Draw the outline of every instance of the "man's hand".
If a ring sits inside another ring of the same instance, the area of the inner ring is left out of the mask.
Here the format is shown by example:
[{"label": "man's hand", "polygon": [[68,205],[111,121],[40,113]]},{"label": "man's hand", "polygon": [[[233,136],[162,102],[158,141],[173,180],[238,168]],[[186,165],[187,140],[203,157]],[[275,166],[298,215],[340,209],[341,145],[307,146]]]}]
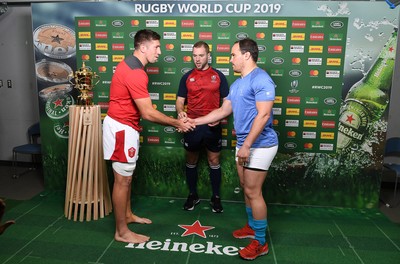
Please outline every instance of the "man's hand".
[{"label": "man's hand", "polygon": [[250,148],[246,147],[247,146],[243,146],[238,150],[237,155],[238,164],[241,166],[246,166],[249,161],[250,152]]},{"label": "man's hand", "polygon": [[213,127],[218,125],[219,123],[220,125],[220,121],[214,121],[216,122],[209,123],[208,126]]},{"label": "man's hand", "polygon": [[179,113],[178,114],[178,119],[184,119],[186,122],[187,117],[187,113],[183,111]]},{"label": "man's hand", "polygon": [[177,127],[178,132],[187,132],[191,131],[195,128],[195,124],[193,119],[187,118],[187,116],[179,120],[179,125]]}]

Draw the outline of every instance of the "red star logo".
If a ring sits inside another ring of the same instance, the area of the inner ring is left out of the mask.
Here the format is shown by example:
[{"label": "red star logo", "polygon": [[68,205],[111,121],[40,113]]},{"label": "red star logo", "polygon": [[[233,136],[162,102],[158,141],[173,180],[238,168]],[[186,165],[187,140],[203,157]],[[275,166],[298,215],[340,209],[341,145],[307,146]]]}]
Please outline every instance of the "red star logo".
[{"label": "red star logo", "polygon": [[206,238],[205,231],[207,231],[215,228],[211,226],[202,226],[198,219],[191,225],[177,225],[180,227],[186,230],[185,231],[181,236],[183,237],[186,236],[193,234],[197,235],[201,237]]},{"label": "red star logo", "polygon": [[391,52],[395,49],[392,47],[390,47],[389,50]]},{"label": "red star logo", "polygon": [[351,124],[353,120],[355,120],[352,115],[348,115],[347,118],[346,122],[349,122]]},{"label": "red star logo", "polygon": [[61,99],[57,99],[57,100],[53,102],[55,106],[55,107],[62,106],[62,104],[63,100]]}]

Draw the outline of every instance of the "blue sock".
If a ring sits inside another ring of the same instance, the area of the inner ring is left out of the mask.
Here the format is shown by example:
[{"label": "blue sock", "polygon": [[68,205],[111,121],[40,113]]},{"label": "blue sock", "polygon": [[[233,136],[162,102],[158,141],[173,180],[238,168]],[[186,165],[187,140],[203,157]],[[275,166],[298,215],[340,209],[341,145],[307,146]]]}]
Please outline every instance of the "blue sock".
[{"label": "blue sock", "polygon": [[255,239],[258,240],[261,245],[264,245],[266,241],[266,236],[267,220],[265,219],[261,220],[253,220],[253,225],[254,225],[253,229],[255,232]]},{"label": "blue sock", "polygon": [[254,228],[253,229],[254,226],[254,221],[252,213],[252,208],[247,206],[246,205],[246,210],[248,218],[248,224],[253,230]]}]

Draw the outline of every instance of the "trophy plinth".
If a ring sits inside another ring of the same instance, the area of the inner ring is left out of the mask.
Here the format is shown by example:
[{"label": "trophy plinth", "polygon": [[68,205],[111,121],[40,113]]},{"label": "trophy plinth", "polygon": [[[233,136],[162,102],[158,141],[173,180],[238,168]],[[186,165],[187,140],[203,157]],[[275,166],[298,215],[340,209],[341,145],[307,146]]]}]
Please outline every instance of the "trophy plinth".
[{"label": "trophy plinth", "polygon": [[[95,73],[97,72],[92,72],[87,66],[86,68],[85,62],[83,62],[82,67],[73,74],[70,75],[71,79],[70,78],[70,83],[74,85],[74,87],[78,89],[80,92],[77,102],[78,105],[93,105],[93,99],[91,93],[94,87],[99,81],[99,76]],[[71,80],[73,77],[75,81],[75,84],[72,83]]]}]

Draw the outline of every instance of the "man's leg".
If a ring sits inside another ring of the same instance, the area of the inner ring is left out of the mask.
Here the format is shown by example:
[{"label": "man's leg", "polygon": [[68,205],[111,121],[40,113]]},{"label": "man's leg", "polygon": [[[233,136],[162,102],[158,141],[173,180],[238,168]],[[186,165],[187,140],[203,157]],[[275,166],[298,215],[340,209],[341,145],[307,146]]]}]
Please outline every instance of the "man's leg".
[{"label": "man's leg", "polygon": [[197,180],[198,178],[197,165],[199,154],[198,152],[186,151],[186,180],[189,190],[189,194],[187,199],[183,207],[184,210],[188,210],[190,211],[194,209],[195,205],[196,205],[200,202],[197,192]]},{"label": "man's leg", "polygon": [[126,217],[128,225],[130,223],[149,224],[153,223],[152,222],[150,219],[146,218],[140,217],[136,215],[132,212],[131,201],[131,194],[132,184],[130,184],[129,192],[127,198]]},{"label": "man's leg", "polygon": [[212,195],[211,199],[210,204],[214,213],[221,213],[223,212],[223,208],[221,203],[220,192],[221,180],[222,176],[220,162],[220,152],[213,152],[209,150],[207,150],[207,154],[209,167],[209,174],[212,190]]},{"label": "man's leg", "polygon": [[148,241],[150,237],[138,234],[137,234],[129,230],[127,224],[127,220],[126,216],[128,195],[130,192],[132,176],[123,176],[118,173],[114,170],[114,182],[113,189],[112,198],[114,209],[115,220],[116,224],[115,239],[117,241],[129,243],[142,243]]},{"label": "man's leg", "polygon": [[262,195],[262,187],[268,171],[262,171],[243,168],[243,183],[244,189],[245,199],[250,206],[252,213],[253,218],[252,223],[252,228],[254,231],[254,238],[249,245],[239,251],[239,254],[242,259],[252,260],[260,256],[268,254],[269,250],[268,245],[266,242],[267,214],[267,209],[266,204]]},{"label": "man's leg", "polygon": [[247,169],[245,167],[244,171],[244,191],[246,203],[251,208],[253,217],[253,228],[255,232],[255,239],[259,240],[260,244],[265,244],[265,236],[267,216],[267,206],[263,197],[262,191],[262,187],[264,182],[267,175],[267,171],[262,171]]},{"label": "man's leg", "polygon": [[221,175],[221,169],[219,157],[220,157],[220,152],[214,152],[207,150],[208,163],[210,168],[210,178],[212,189],[212,193],[215,198],[215,196],[219,197],[220,195]]},{"label": "man's leg", "polygon": [[186,151],[186,178],[189,189],[190,194],[196,194],[197,196],[197,180],[198,178],[197,165],[199,154],[198,152]]}]

